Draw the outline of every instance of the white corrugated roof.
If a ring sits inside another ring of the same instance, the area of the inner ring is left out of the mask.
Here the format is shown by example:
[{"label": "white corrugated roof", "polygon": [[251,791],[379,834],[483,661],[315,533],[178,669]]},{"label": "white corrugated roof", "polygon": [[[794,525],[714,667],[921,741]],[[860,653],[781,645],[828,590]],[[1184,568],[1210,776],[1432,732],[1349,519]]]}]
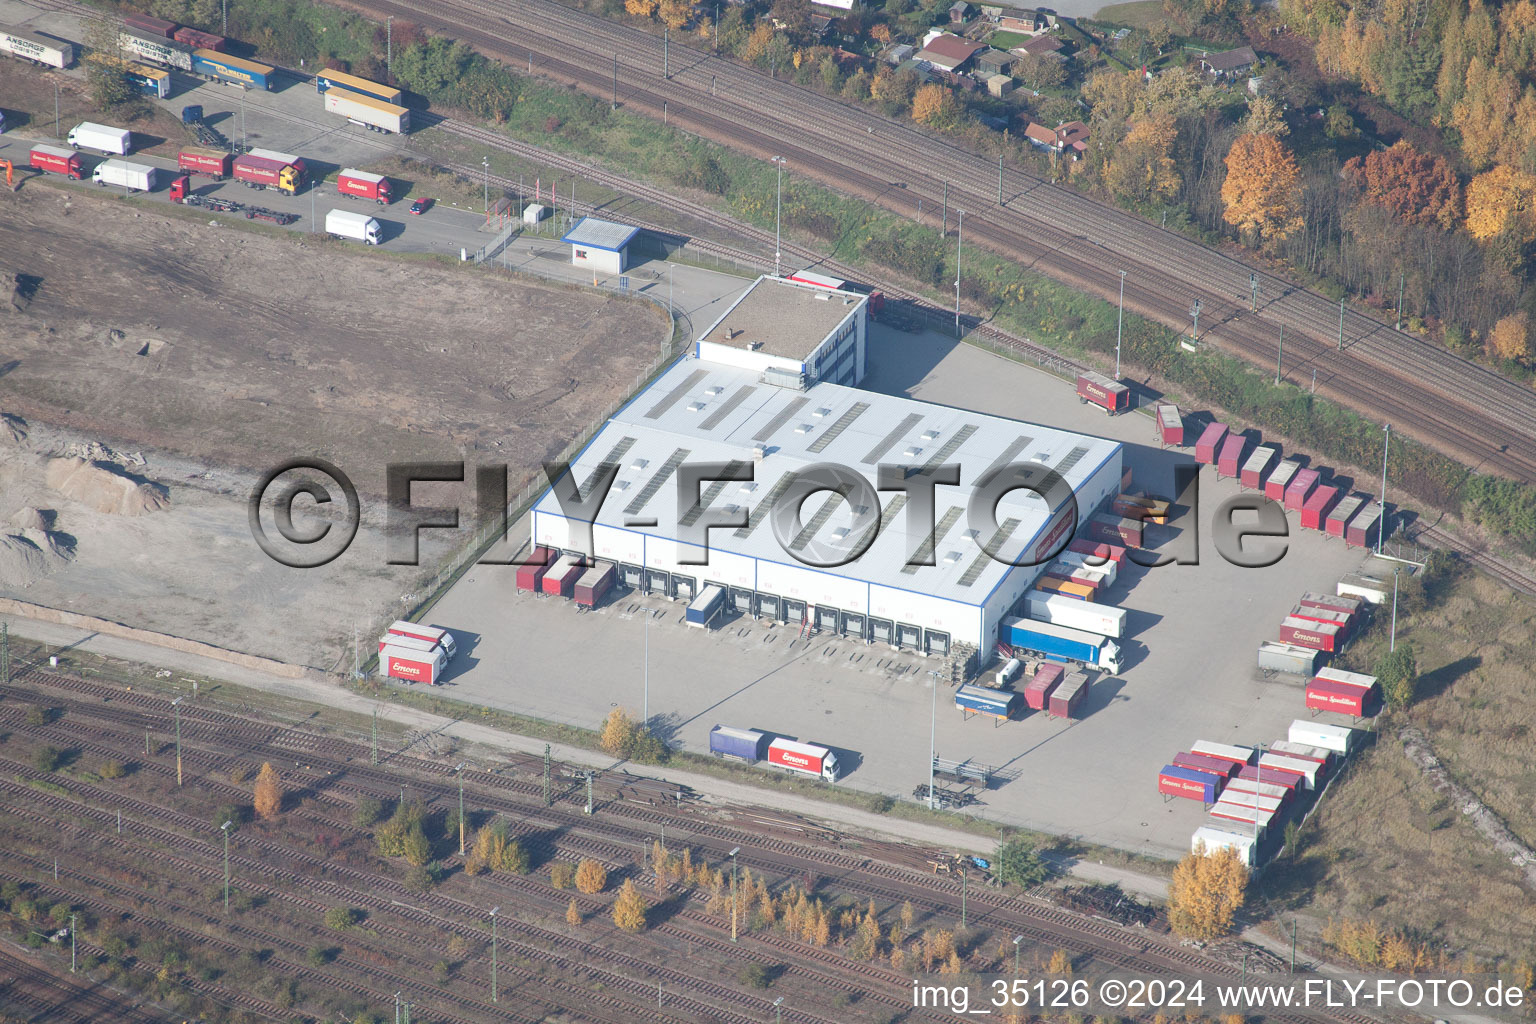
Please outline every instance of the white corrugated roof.
[{"label": "white corrugated roof", "polygon": [[[741,483],[702,484],[706,506],[723,510],[734,504],[751,511],[747,529],[711,529],[709,548],[791,565],[803,565],[775,536],[767,513],[792,476],[823,462],[856,471],[875,489],[878,506],[866,512],[886,518],[871,546],[857,560],[826,572],[979,606],[1011,567],[987,556],[968,521],[965,510],[975,482],[995,466],[1034,460],[1054,469],[1078,491],[1108,459],[1119,459],[1120,443],[1050,427],[826,383],[802,391],[765,384],[758,371],[689,358],[679,360],[621,410],[602,429],[577,458],[573,477],[585,494],[599,464],[616,463],[620,471],[597,516],[598,523],[663,539],[676,538],[687,508],[678,509],[676,466],[685,463],[742,461],[752,465],[756,448],[764,452],[750,491]],[[903,492],[877,490],[877,466],[882,463],[923,464],[960,464],[961,485],[935,488],[935,566],[907,566],[910,550]],[[846,550],[864,536],[848,503],[825,491],[809,496],[801,510],[805,530],[789,546]],[[1046,500],[1027,489],[1005,494],[995,513],[999,526],[1014,524],[999,550],[1015,558],[1045,532]],[[535,505],[540,513],[561,514],[557,499],[547,491]],[[657,526],[625,525],[629,519],[654,519]]]},{"label": "white corrugated roof", "polygon": [[608,251],[618,251],[626,245],[640,229],[634,226],[605,221],[590,217],[583,217],[563,236],[562,241]]}]

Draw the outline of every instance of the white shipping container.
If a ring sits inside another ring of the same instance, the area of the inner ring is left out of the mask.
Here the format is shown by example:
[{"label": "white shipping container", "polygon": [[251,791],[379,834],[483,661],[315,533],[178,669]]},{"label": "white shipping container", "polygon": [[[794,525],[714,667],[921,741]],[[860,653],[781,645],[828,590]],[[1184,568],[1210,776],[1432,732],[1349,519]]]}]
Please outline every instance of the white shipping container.
[{"label": "white shipping container", "polygon": [[1233,849],[1246,866],[1253,867],[1254,838],[1251,834],[1245,835],[1231,830],[1225,826],[1231,823],[1218,819],[1223,827],[1212,825],[1202,826],[1193,833],[1191,843],[1191,852],[1199,852],[1203,849],[1206,854],[1214,853],[1222,849]]},{"label": "white shipping container", "polygon": [[1030,619],[1095,633],[1104,636],[1118,638],[1123,637],[1126,609],[1031,590],[1025,597],[1026,609]]},{"label": "white shipping container", "polygon": [[6,52],[23,59],[54,68],[66,68],[74,62],[77,50],[73,43],[48,36],[12,28],[0,28],[0,52]]},{"label": "white shipping container", "polygon": [[1338,596],[1347,596],[1358,597],[1371,604],[1380,605],[1387,600],[1392,588],[1390,583],[1376,578],[1359,574],[1348,574],[1337,583],[1336,592]]},{"label": "white shipping container", "polygon": [[1189,752],[1247,764],[1252,762],[1254,750],[1246,746],[1226,744],[1201,740],[1193,744]]},{"label": "white shipping container", "polygon": [[1327,749],[1308,744],[1286,740],[1273,742],[1270,748],[1274,752],[1287,755],[1291,755],[1311,760],[1315,760],[1326,765],[1331,759],[1335,752]]},{"label": "white shipping container", "polygon": [[327,213],[325,225],[326,233],[374,245],[380,244],[380,226],[377,220],[364,214],[337,209],[333,209]]},{"label": "white shipping container", "polygon": [[338,87],[332,87],[324,93],[324,108],[326,112],[339,114],[373,129],[389,133],[402,133],[410,129],[409,109],[381,101]]},{"label": "white shipping container", "polygon": [[1283,801],[1289,797],[1291,790],[1282,785],[1239,778],[1234,778],[1224,787],[1224,791],[1233,793],[1240,792],[1258,794],[1276,798]]},{"label": "white shipping container", "polygon": [[1315,678],[1368,690],[1376,685],[1377,677],[1368,674],[1358,673],[1332,668],[1323,668],[1316,671]]},{"label": "white shipping container", "polygon": [[1056,562],[1076,568],[1087,569],[1103,574],[1105,585],[1112,586],[1117,580],[1119,563],[1109,560],[1092,559],[1082,553],[1073,551],[1064,551],[1056,557]]},{"label": "white shipping container", "polygon": [[131,148],[131,132],[127,129],[113,127],[90,122],[83,122],[70,129],[67,138],[67,143],[77,149],[87,148],[111,154],[124,155],[128,154]]},{"label": "white shipping container", "polygon": [[1294,743],[1299,743],[1321,748],[1343,754],[1347,754],[1353,746],[1353,738],[1357,731],[1348,727],[1298,720],[1293,720],[1289,728],[1288,739]]},{"label": "white shipping container", "polygon": [[107,160],[96,166],[92,174],[92,181],[100,185],[114,185],[134,191],[151,191],[155,187],[159,171],[156,167],[117,160]]},{"label": "white shipping container", "polygon": [[539,223],[550,215],[549,207],[542,204],[528,204],[522,212],[522,219],[525,224],[534,225]]},{"label": "white shipping container", "polygon": [[1315,762],[1296,758],[1281,754],[1265,753],[1260,756],[1259,767],[1267,772],[1271,769],[1300,777],[1302,787],[1309,789],[1315,789],[1321,766]]},{"label": "white shipping container", "polygon": [[1277,671],[1300,675],[1311,675],[1318,660],[1322,656],[1322,652],[1309,648],[1278,642],[1266,642],[1258,648],[1258,668],[1267,671]]}]

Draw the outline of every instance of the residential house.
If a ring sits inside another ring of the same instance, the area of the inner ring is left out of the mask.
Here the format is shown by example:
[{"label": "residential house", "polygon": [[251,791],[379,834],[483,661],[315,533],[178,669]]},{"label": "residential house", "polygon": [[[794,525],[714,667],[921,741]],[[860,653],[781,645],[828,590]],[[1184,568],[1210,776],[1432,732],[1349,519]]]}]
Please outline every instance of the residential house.
[{"label": "residential house", "polygon": [[986,49],[986,44],[969,40],[950,34],[942,33],[928,42],[916,56],[918,60],[925,61],[937,68],[949,71],[957,71],[967,65],[978,51]]},{"label": "residential house", "polygon": [[1042,56],[1063,51],[1066,45],[1058,35],[1041,34],[1010,51],[1017,55]]},{"label": "residential house", "polygon": [[1043,34],[1053,27],[1053,19],[1042,12],[1004,9],[999,9],[999,15],[995,18],[999,30],[1033,36]]},{"label": "residential house", "polygon": [[1017,59],[1016,55],[991,47],[989,47],[975,55],[974,62],[978,71],[988,75],[1006,74]]},{"label": "residential house", "polygon": [[1026,139],[1037,148],[1053,150],[1075,160],[1079,159],[1085,153],[1090,136],[1090,129],[1081,121],[1065,122],[1053,130],[1037,122],[1026,121],[1024,134]]},{"label": "residential house", "polygon": [[1200,62],[1203,70],[1217,78],[1248,73],[1259,60],[1252,46],[1244,46],[1236,49],[1220,53],[1203,55]]}]

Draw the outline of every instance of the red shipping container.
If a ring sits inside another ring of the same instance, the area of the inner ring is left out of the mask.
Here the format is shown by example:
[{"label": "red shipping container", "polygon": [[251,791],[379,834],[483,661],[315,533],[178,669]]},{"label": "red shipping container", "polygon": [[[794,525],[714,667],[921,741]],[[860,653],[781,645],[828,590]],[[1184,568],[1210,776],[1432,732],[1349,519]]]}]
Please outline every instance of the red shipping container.
[{"label": "red shipping container", "polygon": [[1224,443],[1228,432],[1227,425],[1214,421],[1205,428],[1196,443],[1196,463],[1204,465],[1211,465],[1215,464],[1220,446]]},{"label": "red shipping container", "polygon": [[1279,639],[1283,642],[1310,649],[1332,653],[1336,652],[1342,641],[1342,634],[1338,625],[1320,623],[1288,616],[1279,629]]},{"label": "red shipping container", "polygon": [[1201,755],[1190,752],[1184,752],[1175,756],[1172,763],[1179,766],[1212,773],[1226,779],[1235,774],[1239,766],[1234,762],[1229,760]]},{"label": "red shipping container", "polygon": [[1160,440],[1163,445],[1182,446],[1184,442],[1184,431],[1182,414],[1176,405],[1169,403],[1161,403],[1156,408],[1156,419],[1158,424]]},{"label": "red shipping container", "polygon": [[1358,718],[1366,716],[1366,708],[1373,698],[1373,691],[1332,681],[1315,678],[1308,683],[1305,693],[1305,704],[1308,709],[1343,713]]},{"label": "red shipping container", "polygon": [[1334,609],[1298,606],[1293,609],[1288,617],[1302,619],[1322,623],[1332,623],[1339,627],[1341,637],[1346,636],[1350,631],[1352,620],[1348,613]]},{"label": "red shipping container", "polygon": [[552,553],[548,547],[535,547],[530,556],[528,563],[519,565],[516,572],[516,588],[521,591],[538,591],[543,577],[547,571]]},{"label": "red shipping container", "polygon": [[176,23],[157,18],[146,14],[133,13],[123,17],[124,26],[145,35],[161,38],[170,39],[177,26]]},{"label": "red shipping container", "polygon": [[1340,497],[1340,491],[1334,487],[1317,487],[1306,500],[1301,510],[1301,524],[1303,528],[1323,531],[1326,522],[1326,518]]},{"label": "red shipping container", "polygon": [[1347,524],[1345,535],[1346,544],[1355,547],[1370,547],[1375,544],[1382,525],[1382,506],[1378,503],[1368,503]]},{"label": "red shipping container", "polygon": [[1079,538],[1069,542],[1068,550],[1082,554],[1090,558],[1108,562],[1112,561],[1118,565],[1124,561],[1126,550],[1123,546]]},{"label": "red shipping container", "polygon": [[1254,751],[1250,748],[1242,746],[1201,740],[1191,745],[1190,752],[1229,761],[1239,767],[1249,764],[1254,756]]},{"label": "red shipping container", "polygon": [[178,152],[177,161],[180,170],[208,176],[220,181],[230,175],[233,157],[230,153],[204,148],[190,148]]},{"label": "red shipping container", "polygon": [[1091,517],[1088,524],[1091,537],[1109,543],[1118,542],[1126,546],[1137,547],[1141,546],[1143,538],[1143,522],[1138,519],[1131,519],[1101,513]]},{"label": "red shipping container", "polygon": [[1240,487],[1256,490],[1260,489],[1278,452],[1276,446],[1260,446],[1241,464],[1240,475]]},{"label": "red shipping container", "polygon": [[446,656],[440,648],[426,651],[390,645],[380,652],[380,662],[386,676],[407,681],[436,685],[440,680],[442,670],[446,663]]},{"label": "red shipping container", "polygon": [[615,565],[605,562],[588,569],[579,577],[574,587],[574,596],[577,604],[593,608],[610,589],[615,577]]},{"label": "red shipping container", "polygon": [[1088,692],[1089,686],[1087,676],[1075,672],[1053,690],[1047,703],[1047,711],[1052,717],[1075,718],[1080,707]]},{"label": "red shipping container", "polygon": [[1033,710],[1044,710],[1051,693],[1061,680],[1065,671],[1061,664],[1048,663],[1041,666],[1025,689],[1024,694],[1027,706]]},{"label": "red shipping container", "polygon": [[1090,402],[1104,408],[1112,414],[1129,408],[1131,391],[1128,387],[1101,374],[1091,371],[1087,371],[1077,376],[1076,387],[1081,402]]},{"label": "red shipping container", "polygon": [[1366,500],[1363,496],[1353,495],[1340,501],[1326,519],[1326,533],[1330,536],[1344,538],[1346,530],[1346,525],[1358,512]]},{"label": "red shipping container", "polygon": [[80,181],[84,174],[84,166],[81,156],[72,150],[66,150],[61,147],[41,145],[30,150],[29,159],[32,166],[40,170],[64,175]]},{"label": "red shipping container", "polygon": [[1282,806],[1289,801],[1293,794],[1294,790],[1270,781],[1258,782],[1240,776],[1229,781],[1224,790],[1229,793],[1244,793],[1261,795],[1273,797],[1280,801]]},{"label": "red shipping container", "polygon": [[1294,459],[1287,459],[1280,462],[1269,475],[1264,484],[1264,493],[1266,498],[1272,501],[1282,502],[1287,488],[1301,467]]},{"label": "red shipping container", "polygon": [[1213,803],[1221,785],[1221,778],[1213,774],[1186,769],[1176,765],[1166,765],[1158,775],[1158,790],[1160,794],[1199,800],[1206,804]]},{"label": "red shipping container", "polygon": [[1299,604],[1304,607],[1318,608],[1341,611],[1353,618],[1359,612],[1363,602],[1360,598],[1349,596],[1338,596],[1323,594],[1308,593],[1302,595]]},{"label": "red shipping container", "polygon": [[1251,765],[1240,768],[1238,774],[1239,779],[1252,781],[1261,784],[1282,786],[1293,792],[1301,787],[1301,781],[1299,776],[1273,768]]},{"label": "red shipping container", "polygon": [[1231,801],[1220,801],[1210,809],[1211,816],[1242,823],[1264,829],[1272,819],[1275,812],[1252,807],[1247,807]]},{"label": "red shipping container", "polygon": [[564,554],[544,575],[541,581],[542,593],[568,597],[572,595],[575,583],[584,571],[584,567],[576,557]]},{"label": "red shipping container", "polygon": [[1218,477],[1235,477],[1239,475],[1241,462],[1246,445],[1246,438],[1242,435],[1229,435],[1223,443],[1218,453],[1216,462]]},{"label": "red shipping container", "polygon": [[1286,488],[1283,497],[1286,510],[1302,511],[1308,499],[1321,478],[1320,471],[1308,468],[1299,470]]},{"label": "red shipping container", "polygon": [[211,50],[218,52],[224,52],[226,44],[225,37],[183,26],[177,29],[172,33],[172,38],[190,47]]}]

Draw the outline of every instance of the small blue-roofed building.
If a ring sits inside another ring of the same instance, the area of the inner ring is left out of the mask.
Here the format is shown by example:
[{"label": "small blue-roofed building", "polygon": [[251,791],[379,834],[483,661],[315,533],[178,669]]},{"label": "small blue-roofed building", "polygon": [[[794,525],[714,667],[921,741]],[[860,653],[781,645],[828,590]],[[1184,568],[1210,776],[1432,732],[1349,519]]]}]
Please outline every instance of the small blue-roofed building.
[{"label": "small blue-roofed building", "polygon": [[563,236],[562,241],[572,244],[572,264],[607,273],[621,274],[629,267],[628,247],[640,228],[584,216]]}]

